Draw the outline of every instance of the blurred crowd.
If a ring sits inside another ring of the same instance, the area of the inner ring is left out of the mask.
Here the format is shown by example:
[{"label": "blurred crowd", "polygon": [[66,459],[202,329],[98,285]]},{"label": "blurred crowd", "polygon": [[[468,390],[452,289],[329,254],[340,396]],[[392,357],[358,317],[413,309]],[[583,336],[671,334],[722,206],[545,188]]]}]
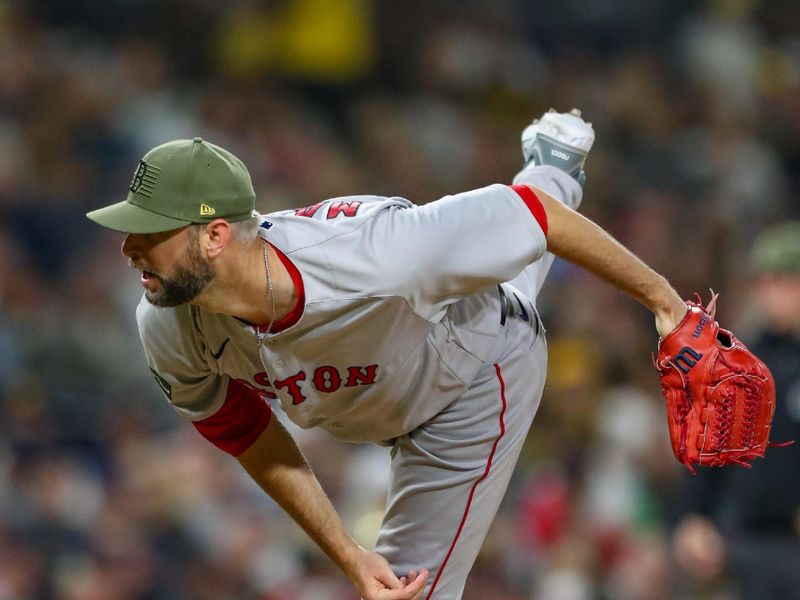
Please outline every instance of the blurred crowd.
[{"label": "blurred crowd", "polygon": [[[0,600],[344,600],[355,596],[345,579],[273,502],[256,489],[233,459],[212,447],[170,409],[146,367],[133,316],[142,289],[119,253],[122,237],[92,225],[83,213],[123,197],[138,160],[146,150],[169,139],[199,136],[233,150],[250,167],[261,212],[311,204],[331,196],[366,193],[404,196],[418,203],[511,178],[520,167],[519,134],[528,122],[548,108],[580,108],[597,131],[582,210],[668,278],[683,296],[713,288],[722,293],[718,316],[746,341],[762,327],[752,296],[751,246],[759,231],[800,215],[800,4],[794,0],[627,0],[536,2],[521,0],[0,0]],[[512,484],[467,586],[466,599],[546,600],[738,598],[736,584],[725,574],[695,586],[672,554],[671,538],[689,475],[671,457],[660,390],[649,359],[657,338],[648,312],[578,269],[557,261],[538,303],[549,333],[550,371],[545,395]],[[349,528],[366,546],[372,544],[381,515],[389,463],[386,448],[344,445],[319,432],[298,432],[299,441]]]}]

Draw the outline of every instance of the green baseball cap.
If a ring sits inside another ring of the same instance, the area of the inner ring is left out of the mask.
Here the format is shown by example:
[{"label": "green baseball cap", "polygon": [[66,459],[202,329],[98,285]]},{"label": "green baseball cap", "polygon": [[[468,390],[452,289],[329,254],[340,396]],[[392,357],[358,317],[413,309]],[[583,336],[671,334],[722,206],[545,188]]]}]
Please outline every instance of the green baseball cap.
[{"label": "green baseball cap", "polygon": [[787,221],[768,229],[758,236],[752,252],[752,259],[753,265],[758,272],[770,274],[782,273],[793,274],[800,274],[800,221]]},{"label": "green baseball cap", "polygon": [[177,229],[193,223],[206,223],[220,217],[233,223],[250,217],[254,208],[255,194],[249,173],[243,162],[226,150],[197,137],[191,140],[175,140],[153,148],[141,160],[131,182],[126,200],[88,213],[88,218],[109,229],[127,233],[154,233]]}]

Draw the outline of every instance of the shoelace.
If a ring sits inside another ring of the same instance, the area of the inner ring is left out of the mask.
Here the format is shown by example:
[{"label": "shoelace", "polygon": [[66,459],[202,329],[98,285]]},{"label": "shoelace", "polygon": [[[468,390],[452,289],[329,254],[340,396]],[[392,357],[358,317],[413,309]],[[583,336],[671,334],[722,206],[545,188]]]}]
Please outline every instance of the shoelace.
[{"label": "shoelace", "polygon": [[722,392],[718,401],[715,406],[715,417],[712,426],[711,446],[714,452],[725,452],[731,450],[731,442],[735,418],[736,398],[736,391],[730,387],[726,387]]},{"label": "shoelace", "polygon": [[[758,409],[760,406],[759,397],[763,391],[754,383],[746,380],[743,382],[736,382],[744,388],[745,398],[745,404],[743,412],[743,426],[744,430],[743,439],[743,447],[751,450],[758,414]],[[725,353],[720,353],[719,358],[727,368],[738,375],[745,375],[745,371],[737,368],[730,364],[725,358]],[[767,447],[783,448],[794,445],[795,440],[790,440],[783,442],[767,442]],[[739,464],[751,468],[751,464],[735,461]]]}]

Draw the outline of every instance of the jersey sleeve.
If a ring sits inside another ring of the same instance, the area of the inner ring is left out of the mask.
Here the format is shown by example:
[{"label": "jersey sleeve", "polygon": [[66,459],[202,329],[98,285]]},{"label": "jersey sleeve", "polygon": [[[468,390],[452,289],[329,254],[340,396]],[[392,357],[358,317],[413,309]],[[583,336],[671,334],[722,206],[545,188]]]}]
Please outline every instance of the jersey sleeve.
[{"label": "jersey sleeve", "polygon": [[374,219],[364,237],[376,263],[375,267],[392,293],[405,296],[417,314],[424,318],[433,319],[449,304],[494,284],[510,280],[546,252],[546,214],[536,194],[528,186],[508,186],[499,184],[456,195],[449,196],[425,205],[386,211]]},{"label": "jersey sleeve", "polygon": [[263,431],[270,421],[271,409],[262,393],[246,384],[217,373],[210,368],[204,357],[205,345],[192,313],[193,307],[184,306],[173,309],[156,308],[142,299],[137,310],[137,322],[149,367],[164,395],[179,414],[191,420],[198,432],[217,447],[235,456],[247,449]]}]

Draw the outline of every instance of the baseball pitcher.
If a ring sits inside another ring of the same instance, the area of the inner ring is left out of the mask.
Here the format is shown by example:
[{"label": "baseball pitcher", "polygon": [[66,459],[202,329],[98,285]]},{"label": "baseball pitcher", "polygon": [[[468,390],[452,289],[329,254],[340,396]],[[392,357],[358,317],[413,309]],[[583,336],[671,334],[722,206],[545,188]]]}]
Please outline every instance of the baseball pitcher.
[{"label": "baseball pitcher", "polygon": [[[254,214],[254,191],[245,165],[231,153],[200,138],[169,142],[148,152],[139,163],[126,200],[87,214],[102,226],[127,234],[121,250],[141,276],[144,296],[136,314],[150,370],[171,404],[209,441],[235,457],[259,485],[290,514],[343,571],[366,600],[457,599],[505,491],[543,392],[547,357],[545,334],[534,300],[555,254],[586,268],[640,301],[654,313],[662,337],[683,319],[688,307],[668,283],[576,210],[582,198],[583,166],[595,134],[578,112],[546,114],[522,133],[525,166],[510,185],[493,185],[419,206],[399,197],[354,196],[330,199],[301,209],[263,215]],[[389,444],[392,456],[390,490],[375,553],[358,546],[345,529],[290,435],[271,414],[270,400],[276,401],[291,420],[302,428],[321,427],[340,440]]]}]

